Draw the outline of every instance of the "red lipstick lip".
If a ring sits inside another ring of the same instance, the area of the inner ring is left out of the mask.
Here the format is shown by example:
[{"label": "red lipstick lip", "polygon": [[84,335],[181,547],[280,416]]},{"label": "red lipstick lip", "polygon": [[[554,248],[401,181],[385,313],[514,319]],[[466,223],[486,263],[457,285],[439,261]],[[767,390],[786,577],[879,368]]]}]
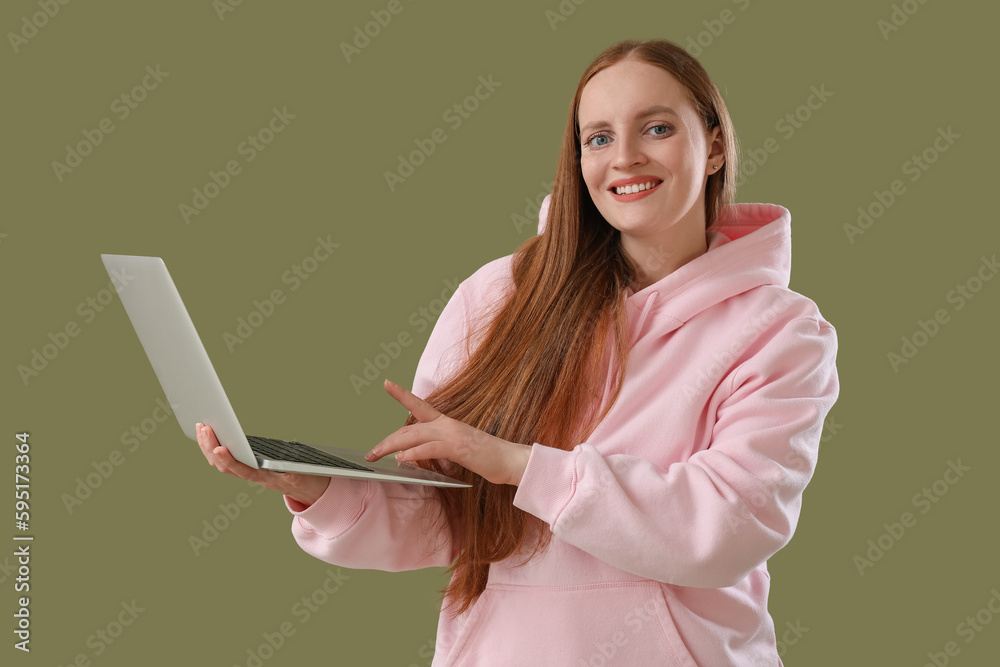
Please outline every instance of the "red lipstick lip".
[{"label": "red lipstick lip", "polygon": [[644,175],[642,176],[638,176],[616,180],[609,184],[608,189],[613,191],[614,188],[640,183],[653,182],[657,185],[663,181],[661,178],[650,175]]}]

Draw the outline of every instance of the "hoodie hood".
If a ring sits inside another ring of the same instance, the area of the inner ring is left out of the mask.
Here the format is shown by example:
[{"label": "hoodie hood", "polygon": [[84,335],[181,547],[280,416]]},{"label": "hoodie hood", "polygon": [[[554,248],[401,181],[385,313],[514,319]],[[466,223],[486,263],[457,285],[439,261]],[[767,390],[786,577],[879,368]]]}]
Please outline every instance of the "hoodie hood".
[{"label": "hoodie hood", "polygon": [[[698,314],[734,296],[763,285],[772,285],[787,289],[790,281],[791,259],[790,212],[782,206],[763,203],[743,203],[727,206],[720,215],[715,230],[707,233],[708,251],[654,283],[636,292],[627,287],[625,294],[635,337],[641,336],[650,317],[656,322],[657,333],[668,333]],[[551,196],[547,196],[539,209],[539,234],[544,228]]]}]

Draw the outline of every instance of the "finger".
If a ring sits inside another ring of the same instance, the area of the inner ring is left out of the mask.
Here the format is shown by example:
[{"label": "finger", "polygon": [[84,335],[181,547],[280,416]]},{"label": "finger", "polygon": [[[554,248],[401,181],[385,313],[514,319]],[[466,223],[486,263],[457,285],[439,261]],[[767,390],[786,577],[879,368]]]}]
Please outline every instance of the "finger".
[{"label": "finger", "polygon": [[406,449],[402,449],[395,454],[396,460],[402,462],[409,462],[434,459],[446,459],[454,461],[455,451],[448,442],[436,440],[419,444]]},{"label": "finger", "polygon": [[221,445],[210,427],[198,422],[196,429],[199,444],[208,461],[221,472],[234,477],[252,482],[266,488],[279,491],[283,493],[289,488],[290,479],[284,474],[262,469],[256,469],[237,460],[227,448]]},{"label": "finger", "polygon": [[388,393],[410,411],[410,412],[418,421],[423,422],[432,421],[441,416],[441,413],[423,400],[413,394],[408,390],[386,379],[384,385]]},{"label": "finger", "polygon": [[218,467],[218,459],[213,452],[220,444],[212,429],[208,426],[199,422],[196,426],[196,434],[198,444],[209,464]]},{"label": "finger", "polygon": [[402,427],[388,436],[379,443],[365,456],[368,461],[376,461],[383,457],[396,452],[407,450],[425,443],[442,439],[443,432],[434,423],[419,423]]},{"label": "finger", "polygon": [[212,452],[219,462],[218,467],[221,472],[245,479],[248,479],[258,471],[238,461],[227,448],[223,446],[219,446]]},{"label": "finger", "polygon": [[196,427],[199,445],[210,464],[221,471],[245,479],[246,470],[254,471],[254,469],[236,460],[228,449],[220,444],[212,428],[200,422]]}]

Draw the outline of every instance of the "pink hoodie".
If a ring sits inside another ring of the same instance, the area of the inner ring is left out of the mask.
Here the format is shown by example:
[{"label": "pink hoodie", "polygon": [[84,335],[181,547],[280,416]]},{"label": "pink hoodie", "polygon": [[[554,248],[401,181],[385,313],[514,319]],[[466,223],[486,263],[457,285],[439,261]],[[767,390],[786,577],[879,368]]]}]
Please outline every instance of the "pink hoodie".
[{"label": "pink hoodie", "polygon": [[[568,452],[535,444],[513,504],[545,521],[554,533],[549,547],[522,566],[517,558],[492,565],[485,593],[460,617],[441,613],[433,665],[696,666],[780,666],[773,622],[767,610],[769,583],[766,560],[791,540],[800,512],[803,491],[814,472],[824,420],[839,394],[836,333],[812,301],[788,289],[790,269],[790,215],[785,208],[767,204],[739,204],[725,211],[720,230],[709,235],[709,251],[639,292],[626,291],[631,332],[629,365],[620,397],[591,437]],[[393,571],[450,565],[456,555],[448,532],[428,529],[440,510],[432,489],[420,486],[334,479],[325,495],[308,509],[287,498],[295,540],[310,555],[344,567]],[[468,329],[511,284],[509,256],[490,262],[464,281],[442,312],[417,367],[412,392],[425,397],[466,359]]]}]

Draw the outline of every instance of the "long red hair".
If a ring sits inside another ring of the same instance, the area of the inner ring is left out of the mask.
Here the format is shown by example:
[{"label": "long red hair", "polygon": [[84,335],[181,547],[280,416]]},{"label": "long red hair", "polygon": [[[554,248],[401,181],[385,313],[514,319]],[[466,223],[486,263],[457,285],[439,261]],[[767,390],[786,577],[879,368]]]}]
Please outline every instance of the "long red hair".
[{"label": "long red hair", "polygon": [[[614,404],[620,392],[627,361],[627,319],[622,291],[636,279],[636,267],[620,246],[620,233],[605,221],[593,203],[581,174],[578,111],[582,91],[592,75],[622,60],[630,58],[662,67],[686,86],[708,132],[719,125],[727,157],[721,169],[707,178],[705,202],[706,227],[710,227],[726,204],[733,202],[737,170],[736,139],[723,99],[702,66],[683,49],[668,41],[656,40],[644,42],[624,41],[604,50],[583,73],[572,102],[558,160],[545,231],[523,243],[512,258],[514,288],[482,330],[468,333],[478,341],[466,365],[425,399],[442,413],[507,441],[542,445],[567,450],[584,441]],[[446,593],[456,614],[465,611],[486,588],[490,564],[521,553],[526,560],[545,547],[552,534],[544,522],[512,506],[516,486],[491,484],[479,476],[436,460],[423,465],[470,482],[472,489],[437,490],[459,550]],[[609,372],[616,373],[611,397],[603,406],[598,404]]]}]

